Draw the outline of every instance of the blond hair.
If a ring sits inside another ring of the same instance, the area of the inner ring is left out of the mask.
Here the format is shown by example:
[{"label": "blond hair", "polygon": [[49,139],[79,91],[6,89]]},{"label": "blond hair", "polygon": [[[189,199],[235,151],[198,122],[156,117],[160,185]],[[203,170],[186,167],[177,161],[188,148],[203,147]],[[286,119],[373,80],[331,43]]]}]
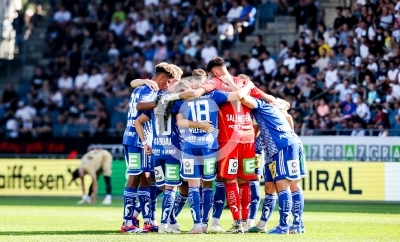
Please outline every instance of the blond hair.
[{"label": "blond hair", "polygon": [[190,88],[191,88],[191,83],[188,81],[184,79],[183,79],[179,81],[176,86],[174,90],[175,93],[187,90]]},{"label": "blond hair", "polygon": [[207,76],[207,73],[202,69],[194,69],[192,73],[192,76]]},{"label": "blond hair", "polygon": [[172,69],[173,69],[175,73],[174,74],[174,79],[178,79],[176,80],[180,79],[183,74],[183,72],[181,68],[174,64],[169,64]]},{"label": "blond hair", "polygon": [[244,74],[240,74],[239,76],[238,74],[238,78],[239,78],[243,79],[247,81],[251,81],[250,77]]}]

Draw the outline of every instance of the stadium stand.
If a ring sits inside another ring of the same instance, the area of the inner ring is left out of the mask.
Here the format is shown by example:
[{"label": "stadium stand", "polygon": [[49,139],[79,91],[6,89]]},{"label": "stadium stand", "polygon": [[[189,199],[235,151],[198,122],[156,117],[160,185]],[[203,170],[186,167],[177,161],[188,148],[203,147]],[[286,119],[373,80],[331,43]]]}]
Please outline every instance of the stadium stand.
[{"label": "stadium stand", "polygon": [[[400,2],[387,0],[383,1],[326,1],[302,0],[298,1],[280,0],[273,1],[221,0],[206,1],[192,0],[117,1],[99,0],[65,0],[61,1],[51,1],[50,18],[36,18],[36,22],[45,23],[47,30],[44,39],[46,46],[42,53],[46,63],[36,67],[28,83],[20,85],[16,91],[11,83],[4,91],[0,107],[1,123],[7,137],[38,137],[42,135],[83,137],[87,135],[122,135],[125,123],[125,109],[130,92],[129,82],[136,78],[150,78],[155,64],[165,61],[178,65],[188,74],[195,68],[203,68],[208,59],[218,54],[225,58],[233,75],[244,73],[252,77],[256,85],[265,91],[290,101],[292,108],[290,112],[295,120],[298,133],[302,135],[372,135],[377,136],[400,135],[400,98],[398,46],[400,42],[399,16]],[[332,9],[332,4],[339,5],[335,9],[337,16],[328,22],[324,20],[330,13],[324,11],[324,4]]]}]

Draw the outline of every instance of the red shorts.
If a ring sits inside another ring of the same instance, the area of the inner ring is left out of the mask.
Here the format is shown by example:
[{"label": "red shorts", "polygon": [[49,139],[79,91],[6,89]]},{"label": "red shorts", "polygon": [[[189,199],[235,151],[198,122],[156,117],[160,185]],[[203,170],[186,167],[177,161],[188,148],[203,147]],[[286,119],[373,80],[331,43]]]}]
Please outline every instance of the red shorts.
[{"label": "red shorts", "polygon": [[256,179],[258,175],[255,175],[255,148],[254,143],[247,143],[243,144],[239,143],[227,142],[229,143],[220,143],[219,146],[220,148],[218,154],[218,176],[227,179],[233,179],[240,178],[249,180]]}]

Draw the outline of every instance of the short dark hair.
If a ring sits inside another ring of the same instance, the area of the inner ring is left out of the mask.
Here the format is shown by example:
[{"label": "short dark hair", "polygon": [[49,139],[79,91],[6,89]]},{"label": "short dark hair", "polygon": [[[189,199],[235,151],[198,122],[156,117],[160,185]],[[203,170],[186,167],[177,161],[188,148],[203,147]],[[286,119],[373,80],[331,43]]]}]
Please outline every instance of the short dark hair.
[{"label": "short dark hair", "polygon": [[286,48],[287,46],[287,41],[286,40],[282,40],[278,43],[284,45]]},{"label": "short dark hair", "polygon": [[217,67],[219,67],[226,66],[225,62],[222,57],[217,56],[213,58],[208,62],[206,70],[207,72],[211,72],[212,68]]},{"label": "short dark hair", "polygon": [[338,7],[337,5],[336,10],[342,11],[343,9],[343,7],[339,6]]},{"label": "short dark hair", "polygon": [[162,62],[155,66],[155,71],[156,75],[159,74],[163,73],[167,75],[171,78],[175,78],[175,72],[173,68],[167,63],[166,62]]}]

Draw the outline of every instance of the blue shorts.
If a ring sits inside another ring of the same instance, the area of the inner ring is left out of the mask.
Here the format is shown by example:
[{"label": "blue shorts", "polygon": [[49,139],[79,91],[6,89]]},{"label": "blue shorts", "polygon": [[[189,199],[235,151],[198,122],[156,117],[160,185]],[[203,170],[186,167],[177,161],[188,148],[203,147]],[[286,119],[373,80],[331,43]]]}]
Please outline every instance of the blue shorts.
[{"label": "blue shorts", "polygon": [[305,162],[303,148],[302,144],[293,144],[279,151],[272,157],[272,162],[265,165],[264,176],[266,182],[277,181],[285,179],[292,180],[298,180],[306,176],[305,166]]},{"label": "blue shorts", "polygon": [[182,157],[181,176],[184,179],[190,179],[188,180],[199,179],[201,178],[205,181],[211,181],[216,179],[216,174],[217,150],[211,149],[191,148],[193,149],[188,149],[184,150]]},{"label": "blue shorts", "polygon": [[182,181],[180,174],[181,163],[180,160],[178,160],[171,156],[154,156],[153,154],[152,158],[152,162],[154,165],[154,173],[156,184],[159,188],[165,185],[170,186],[177,186],[181,185]]},{"label": "blue shorts", "polygon": [[139,175],[143,172],[151,172],[153,167],[151,163],[150,156],[146,154],[145,153],[143,148],[128,145],[124,145],[124,154],[128,169],[127,171],[128,175]]}]

